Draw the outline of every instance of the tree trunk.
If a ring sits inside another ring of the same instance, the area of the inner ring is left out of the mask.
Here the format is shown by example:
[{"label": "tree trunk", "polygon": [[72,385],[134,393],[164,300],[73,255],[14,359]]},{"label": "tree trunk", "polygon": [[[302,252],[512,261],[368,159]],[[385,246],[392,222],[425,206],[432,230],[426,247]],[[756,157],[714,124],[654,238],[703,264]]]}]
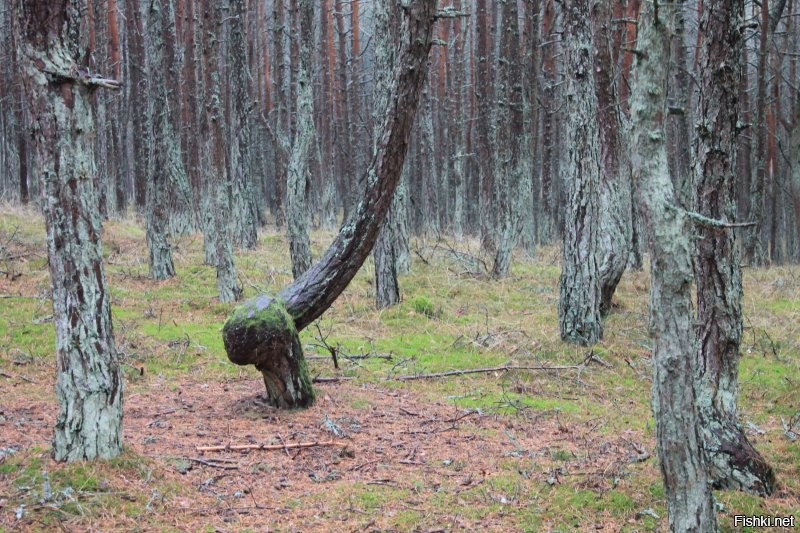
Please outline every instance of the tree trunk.
[{"label": "tree trunk", "polygon": [[93,149],[94,128],[90,98],[96,87],[80,73],[79,66],[86,53],[86,42],[82,32],[82,17],[87,7],[83,0],[61,0],[45,3],[15,1],[20,64],[31,112],[34,116],[32,133],[36,173],[42,177],[43,207],[47,229],[48,256],[53,290],[53,313],[56,330],[57,364],[56,392],[60,408],[56,423],[53,447],[55,459],[73,461],[115,457],[122,452],[122,413],[123,383],[117,359],[110,309],[110,295],[106,287],[100,238],[101,226],[94,181],[95,167]]},{"label": "tree trunk", "polygon": [[283,407],[304,407],[313,402],[313,395],[297,333],[319,317],[335,300],[348,285],[371,251],[388,211],[399,180],[420,95],[427,71],[427,59],[431,44],[436,8],[436,0],[414,0],[404,7],[402,45],[392,83],[387,114],[383,123],[381,139],[367,173],[367,188],[348,222],[344,224],[336,238],[322,258],[276,298],[261,296],[240,306],[223,326],[223,340],[229,357],[235,364],[255,364],[264,374],[269,404]]},{"label": "tree trunk", "polygon": [[290,155],[287,176],[287,229],[293,273],[295,279],[301,276],[312,264],[308,226],[307,191],[309,183],[308,173],[311,146],[315,138],[313,110],[313,85],[312,81],[314,40],[313,19],[313,6],[309,0],[300,0],[299,11],[293,10],[292,16],[300,16],[300,34],[292,37],[300,41],[298,77],[297,81],[296,124]]},{"label": "tree trunk", "polygon": [[254,144],[252,128],[252,80],[248,62],[245,33],[246,2],[239,0],[230,0],[229,4],[231,8],[228,20],[230,27],[227,45],[227,60],[230,71],[229,81],[230,87],[229,101],[230,109],[228,129],[232,138],[228,143],[229,163],[232,186],[232,209],[230,213],[232,220],[232,241],[237,246],[253,249],[257,244],[258,209],[253,175],[253,154],[258,149]]},{"label": "tree trunk", "polygon": [[566,67],[568,74],[567,103],[568,120],[567,129],[570,135],[568,142],[569,157],[566,172],[569,192],[566,206],[562,272],[560,282],[559,319],[561,338],[566,341],[586,345],[599,341],[603,334],[600,306],[601,301],[600,280],[600,145],[596,115],[597,105],[591,51],[591,36],[589,0],[575,0],[564,12],[566,43]]},{"label": "tree trunk", "polygon": [[223,33],[223,26],[226,22],[225,7],[219,0],[204,0],[202,4],[203,12],[202,34],[205,38],[203,43],[205,103],[206,109],[203,133],[207,148],[204,152],[208,163],[202,166],[208,172],[204,180],[209,206],[204,216],[208,217],[204,229],[207,253],[211,248],[216,272],[219,298],[222,303],[240,300],[242,291],[238,284],[232,252],[232,234],[229,214],[231,210],[231,178],[228,173],[227,152],[225,145],[224,119],[222,111],[222,87],[220,61],[220,40]]},{"label": "tree trunk", "polygon": [[694,376],[697,363],[692,357],[697,344],[692,321],[692,257],[691,228],[686,214],[674,206],[674,191],[669,175],[665,142],[665,124],[667,71],[662,67],[668,59],[669,27],[677,10],[673,4],[658,5],[658,12],[646,1],[639,19],[637,49],[647,51],[638,58],[630,101],[634,154],[634,172],[638,174],[638,202],[647,229],[651,261],[650,332],[655,344],[653,354],[653,409],[656,422],[657,449],[667,498],[670,532],[710,532],[718,530],[712,493],[707,472],[695,404]]},{"label": "tree trunk", "polygon": [[[177,181],[186,179],[180,152],[179,138],[175,133],[171,115],[167,81],[156,74],[171,72],[168,59],[165,53],[165,30],[170,24],[170,2],[150,2],[148,9],[148,17],[146,43],[146,49],[149,77],[154,87],[151,93],[153,98],[152,111],[150,122],[153,128],[151,150],[153,162],[150,166],[147,179],[146,216],[146,237],[148,246],[150,273],[152,278],[159,281],[173,277],[175,273],[170,246],[167,236],[170,213],[169,199],[171,186]],[[183,174],[182,178],[174,174]]]},{"label": "tree trunk", "polygon": [[[374,7],[375,11],[374,15],[375,57],[373,69],[373,151],[377,150],[380,139],[380,122],[386,114],[392,73],[395,61],[396,30],[399,19],[399,6],[391,3],[377,3]],[[399,190],[401,183],[396,192],[389,212],[378,237],[374,250],[376,307],[380,309],[387,308],[400,303],[397,260],[396,240],[402,230],[398,225],[399,219],[405,216],[404,206],[400,201],[405,192]]]},{"label": "tree trunk", "polygon": [[523,118],[522,77],[518,13],[517,2],[504,2],[501,8],[500,19],[500,42],[495,91],[495,143],[493,173],[493,208],[496,212],[494,229],[491,233],[495,236],[494,257],[492,275],[497,279],[505,278],[510,274],[511,257],[517,238],[520,193],[524,190],[522,184],[522,144],[525,139]]},{"label": "tree trunk", "polygon": [[[739,354],[742,329],[742,282],[739,247],[733,229],[698,223],[696,244],[695,277],[697,288],[698,357],[699,361],[696,390],[699,413],[711,476],[716,487],[742,490],[760,495],[771,494],[775,488],[775,478],[772,469],[751,445],[737,420]],[[700,23],[700,31],[704,38],[699,54],[699,90],[696,115],[698,133],[695,142],[696,212],[714,220],[735,221],[734,186],[735,147],[738,130],[738,91],[743,41],[741,23],[743,0],[712,0],[706,4]]]},{"label": "tree trunk", "polygon": [[628,163],[623,153],[622,125],[617,94],[613,80],[615,75],[613,67],[611,46],[612,32],[612,8],[610,0],[605,0],[593,5],[592,15],[594,54],[594,73],[600,146],[600,236],[599,281],[601,294],[600,311],[603,316],[610,312],[614,293],[628,262],[632,235],[631,212],[631,183]]}]

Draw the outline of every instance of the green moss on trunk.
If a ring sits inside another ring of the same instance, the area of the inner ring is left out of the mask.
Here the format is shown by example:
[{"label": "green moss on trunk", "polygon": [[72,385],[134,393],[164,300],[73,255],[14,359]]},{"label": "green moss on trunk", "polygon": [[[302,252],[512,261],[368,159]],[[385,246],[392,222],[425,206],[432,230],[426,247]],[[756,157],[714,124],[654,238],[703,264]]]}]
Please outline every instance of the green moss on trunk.
[{"label": "green moss on trunk", "polygon": [[313,404],[315,397],[295,322],[287,311],[283,300],[261,295],[238,306],[223,327],[223,340],[229,359],[237,365],[254,364],[262,373],[269,404],[281,408],[298,408],[307,407]]}]

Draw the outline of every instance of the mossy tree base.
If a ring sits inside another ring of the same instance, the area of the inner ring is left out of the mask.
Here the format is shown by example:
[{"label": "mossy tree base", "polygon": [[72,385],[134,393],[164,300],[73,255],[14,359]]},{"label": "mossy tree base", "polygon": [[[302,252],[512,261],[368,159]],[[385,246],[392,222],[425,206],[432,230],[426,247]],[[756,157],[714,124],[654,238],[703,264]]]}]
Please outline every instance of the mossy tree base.
[{"label": "mossy tree base", "polygon": [[238,366],[252,364],[262,372],[267,396],[267,402],[274,407],[287,409],[308,407],[314,403],[315,396],[294,321],[287,311],[282,300],[260,295],[237,307],[223,327],[223,340],[229,359]]}]

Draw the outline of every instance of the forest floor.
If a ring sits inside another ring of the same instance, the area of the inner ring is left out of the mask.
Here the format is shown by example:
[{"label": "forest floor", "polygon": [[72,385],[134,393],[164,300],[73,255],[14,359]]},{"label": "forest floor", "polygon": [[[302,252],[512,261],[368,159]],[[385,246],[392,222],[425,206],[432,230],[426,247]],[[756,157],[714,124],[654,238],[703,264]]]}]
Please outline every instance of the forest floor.
[{"label": "forest floor", "polygon": [[[645,272],[627,272],[617,293],[615,308],[605,324],[605,340],[590,350],[561,343],[557,325],[559,253],[556,248],[540,249],[535,258],[517,257],[509,280],[493,281],[482,275],[474,244],[415,239],[413,272],[401,278],[403,303],[387,311],[374,310],[372,264],[368,262],[331,310],[301,334],[313,376],[350,379],[316,384],[318,403],[304,411],[276,411],[259,401],[264,388],[256,369],[229,364],[219,330],[233,306],[218,303],[214,269],[203,265],[201,236],[181,238],[173,246],[178,276],[163,283],[149,281],[143,230],[134,220],[107,222],[104,243],[116,338],[126,374],[124,433],[125,453],[112,461],[64,465],[50,459],[50,442],[57,409],[54,393],[54,334],[43,225],[37,213],[0,205],[0,531],[448,531],[458,529],[500,531],[663,531],[666,527],[664,490],[660,480],[650,408],[651,362],[647,323],[648,277]],[[741,368],[741,416],[749,435],[776,470],[781,490],[767,499],[731,492],[716,492],[722,530],[733,530],[733,514],[800,516],[800,352],[800,266],[745,271],[745,330]],[[237,252],[236,262],[247,296],[277,291],[291,280],[287,247],[283,234],[264,231],[257,250]],[[398,376],[507,366],[572,367],[560,370],[501,370],[433,379],[399,381]],[[197,446],[246,444],[279,445],[277,450],[199,452]],[[333,235],[318,233],[312,237],[317,256]],[[326,345],[337,350],[340,369],[335,369]],[[319,443],[310,448],[292,448],[293,443]]]}]

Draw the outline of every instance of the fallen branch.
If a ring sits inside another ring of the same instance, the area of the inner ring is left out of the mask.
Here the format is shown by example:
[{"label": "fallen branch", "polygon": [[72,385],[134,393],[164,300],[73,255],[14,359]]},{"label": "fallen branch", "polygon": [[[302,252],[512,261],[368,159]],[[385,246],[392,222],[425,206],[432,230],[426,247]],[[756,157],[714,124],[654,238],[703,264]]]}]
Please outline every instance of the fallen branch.
[{"label": "fallen branch", "polygon": [[347,381],[355,379],[354,377],[346,377],[342,376],[336,377],[324,377],[319,376],[312,378],[312,383],[334,383],[343,381]]},{"label": "fallen branch", "polygon": [[219,464],[212,462],[207,461],[197,458],[191,458],[190,460],[193,462],[204,465],[210,467],[217,468],[225,470],[236,470],[240,467],[233,465],[225,465]]},{"label": "fallen branch", "polygon": [[584,365],[556,366],[528,366],[506,365],[499,367],[459,370],[437,373],[400,376],[385,379],[385,381],[404,381],[428,379],[435,379],[445,377],[481,373],[502,372],[515,370],[544,371],[578,370],[584,368]]},{"label": "fallen branch", "polygon": [[305,448],[331,446],[339,446],[346,447],[348,443],[344,443],[333,441],[317,441],[319,442],[296,443],[281,444],[277,445],[254,444],[236,445],[196,446],[196,450],[200,452],[213,451],[236,451],[259,450],[272,451]]}]

